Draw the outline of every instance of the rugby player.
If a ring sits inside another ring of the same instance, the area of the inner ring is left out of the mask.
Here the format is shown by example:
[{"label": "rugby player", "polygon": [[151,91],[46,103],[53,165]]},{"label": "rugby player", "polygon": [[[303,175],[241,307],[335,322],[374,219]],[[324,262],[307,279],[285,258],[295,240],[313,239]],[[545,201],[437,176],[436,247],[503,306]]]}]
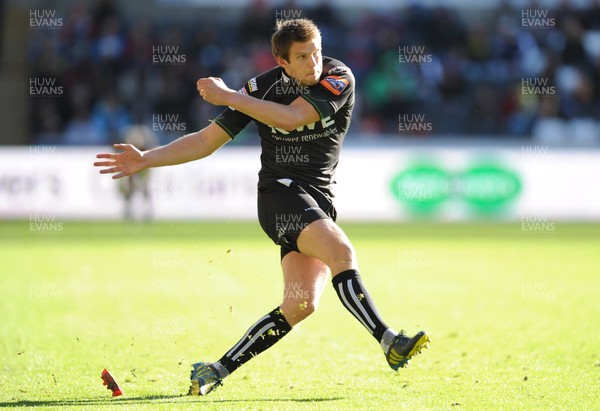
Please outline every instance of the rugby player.
[{"label": "rugby player", "polygon": [[149,167],[173,165],[204,158],[234,138],[251,121],[257,123],[262,149],[258,186],[258,219],[264,231],[279,246],[285,290],[300,289],[301,293],[286,292],[280,305],[257,320],[239,340],[217,362],[199,362],[192,365],[190,395],[206,395],[220,385],[224,379],[249,360],[272,346],[290,332],[294,326],[314,312],[330,276],[335,290],[342,304],[368,331],[380,345],[388,365],[395,371],[402,367],[430,341],[424,330],[411,337],[388,326],[381,317],[359,273],[355,251],[349,239],[337,224],[332,189],[341,146],[349,126],[354,103],[354,78],[350,69],[340,61],[321,54],[321,34],[314,23],[306,18],[278,21],[271,39],[272,51],[278,66],[250,80],[237,92],[227,87],[220,78],[202,78],[197,81],[197,89],[201,97],[210,104],[226,107],[223,112],[202,130],[184,136],[164,146],[145,151],[128,144],[115,144],[118,153],[98,154],[98,158],[106,159],[93,164],[104,168],[99,172],[113,174],[114,179],[131,175]]}]

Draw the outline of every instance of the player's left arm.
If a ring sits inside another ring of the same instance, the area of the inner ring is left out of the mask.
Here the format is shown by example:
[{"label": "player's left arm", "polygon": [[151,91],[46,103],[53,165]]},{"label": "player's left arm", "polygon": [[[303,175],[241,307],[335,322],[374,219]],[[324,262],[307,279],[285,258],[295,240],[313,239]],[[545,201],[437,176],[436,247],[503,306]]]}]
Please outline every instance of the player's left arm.
[{"label": "player's left arm", "polygon": [[197,81],[197,89],[204,100],[214,105],[219,105],[228,106],[249,116],[262,123],[278,128],[290,131],[302,126],[316,122],[320,120],[319,114],[313,106],[303,98],[299,97],[289,105],[286,105],[256,98],[243,93],[239,93],[227,87],[220,78],[210,77],[208,78],[203,78]]}]

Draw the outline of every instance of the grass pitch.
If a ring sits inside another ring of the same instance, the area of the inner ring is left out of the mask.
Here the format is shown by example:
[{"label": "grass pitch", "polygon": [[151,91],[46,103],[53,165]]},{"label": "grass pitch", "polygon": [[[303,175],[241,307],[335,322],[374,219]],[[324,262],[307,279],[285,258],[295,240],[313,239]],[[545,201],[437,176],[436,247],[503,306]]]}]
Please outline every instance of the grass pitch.
[{"label": "grass pitch", "polygon": [[[387,323],[412,333],[423,328],[432,335],[430,348],[411,361],[411,366],[396,373],[388,368],[376,341],[343,309],[331,287],[326,291],[318,311],[274,347],[238,370],[215,392],[206,397],[186,397],[191,362],[218,359],[255,320],[278,305],[283,291],[277,249],[255,223],[162,223],[140,224],[66,222],[44,228],[17,221],[0,224],[0,408],[31,407],[42,409],[259,409],[264,410],[347,409],[592,409],[600,404],[600,226],[556,224],[533,232],[519,225],[343,225],[356,247],[364,279]],[[99,377],[105,367],[113,374],[126,394],[113,399]]]}]

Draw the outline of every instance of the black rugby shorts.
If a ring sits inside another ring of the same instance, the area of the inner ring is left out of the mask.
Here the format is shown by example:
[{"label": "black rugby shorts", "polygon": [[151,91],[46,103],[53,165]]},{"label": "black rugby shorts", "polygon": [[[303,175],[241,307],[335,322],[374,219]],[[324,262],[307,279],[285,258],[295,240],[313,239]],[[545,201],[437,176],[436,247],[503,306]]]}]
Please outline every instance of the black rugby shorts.
[{"label": "black rugby shorts", "polygon": [[297,240],[300,232],[313,222],[320,219],[330,218],[335,222],[337,213],[331,199],[312,185],[305,185],[287,178],[277,180],[260,187],[258,191],[258,217],[260,225],[265,232],[276,244],[281,246],[281,258],[292,251],[298,251]]}]

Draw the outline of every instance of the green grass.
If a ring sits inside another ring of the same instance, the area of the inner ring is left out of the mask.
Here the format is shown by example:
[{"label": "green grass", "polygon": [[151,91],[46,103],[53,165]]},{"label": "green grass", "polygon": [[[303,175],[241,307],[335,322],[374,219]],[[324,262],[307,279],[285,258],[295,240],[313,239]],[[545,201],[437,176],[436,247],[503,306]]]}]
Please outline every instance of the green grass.
[{"label": "green grass", "polygon": [[[134,224],[65,222],[46,231],[31,231],[28,221],[0,222],[0,409],[26,406],[44,409],[258,409],[264,410],[433,409],[593,409],[600,403],[600,226],[556,224],[553,231],[526,232],[518,225],[343,225],[357,249],[362,274],[387,323],[410,332],[426,328],[434,342],[406,368],[395,374],[387,365],[377,343],[343,308],[329,287],[317,312],[274,347],[235,372],[218,391],[206,397],[186,397],[191,362],[218,359],[254,321],[279,303],[282,287],[277,249],[255,223],[175,223]],[[114,399],[101,383],[100,373],[106,366],[126,393]]]}]

